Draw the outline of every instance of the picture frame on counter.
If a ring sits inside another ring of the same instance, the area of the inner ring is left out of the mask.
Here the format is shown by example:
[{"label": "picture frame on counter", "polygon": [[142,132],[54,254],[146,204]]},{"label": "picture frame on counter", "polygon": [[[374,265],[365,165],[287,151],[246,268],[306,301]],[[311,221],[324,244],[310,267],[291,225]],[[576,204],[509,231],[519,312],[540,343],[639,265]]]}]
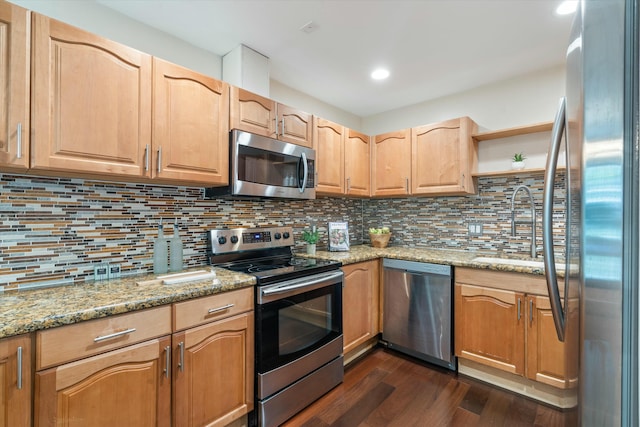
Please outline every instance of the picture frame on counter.
[{"label": "picture frame on counter", "polygon": [[328,247],[329,251],[350,251],[348,224],[347,222],[328,222],[328,238],[329,242]]}]

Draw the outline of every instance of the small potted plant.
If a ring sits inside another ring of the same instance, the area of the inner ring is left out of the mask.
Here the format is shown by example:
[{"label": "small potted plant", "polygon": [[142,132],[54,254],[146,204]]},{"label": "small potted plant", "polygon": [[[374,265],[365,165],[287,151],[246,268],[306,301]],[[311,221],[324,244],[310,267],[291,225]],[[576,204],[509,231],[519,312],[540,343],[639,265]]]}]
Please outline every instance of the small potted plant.
[{"label": "small potted plant", "polygon": [[369,228],[369,234],[372,246],[378,248],[385,248],[387,245],[391,236],[390,229],[387,227],[380,228]]},{"label": "small potted plant", "polygon": [[306,248],[307,254],[314,255],[316,252],[316,245],[319,240],[319,231],[314,227],[311,231],[305,230],[303,231],[302,238],[307,244]]},{"label": "small potted plant", "polygon": [[525,167],[525,163],[524,161],[526,158],[523,153],[515,153],[512,159],[512,169],[516,170],[520,170],[524,168]]}]

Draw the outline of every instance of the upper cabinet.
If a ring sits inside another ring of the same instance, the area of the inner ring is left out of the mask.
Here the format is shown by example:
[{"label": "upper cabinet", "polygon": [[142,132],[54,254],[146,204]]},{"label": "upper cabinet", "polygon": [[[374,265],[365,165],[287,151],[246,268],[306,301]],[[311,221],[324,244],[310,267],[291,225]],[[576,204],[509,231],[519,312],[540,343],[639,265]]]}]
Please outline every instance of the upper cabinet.
[{"label": "upper cabinet", "polygon": [[370,184],[371,178],[370,174],[371,168],[370,154],[371,150],[371,137],[362,133],[347,129],[345,133],[345,138],[344,145],[346,185],[345,193],[349,195],[366,197],[370,196]]},{"label": "upper cabinet", "polygon": [[6,2],[0,2],[0,85],[3,89],[0,93],[0,168],[21,171],[27,170],[29,165],[29,45],[28,23],[29,11]]},{"label": "upper cabinet", "polygon": [[306,113],[278,103],[272,100],[237,87],[231,87],[230,125],[231,129],[238,129],[257,134],[308,147],[313,147],[312,131],[313,127],[313,116]]},{"label": "upper cabinet", "polygon": [[317,172],[316,185],[316,192],[325,194],[340,195],[344,194],[345,184],[345,166],[344,162],[345,156],[344,144],[345,130],[344,126],[340,125],[319,117],[315,117],[314,122],[314,137],[316,153],[316,168]]},{"label": "upper cabinet", "polygon": [[477,165],[477,156],[471,136],[478,127],[468,116],[435,124],[416,127],[411,130],[412,165],[411,170],[411,195],[475,194],[475,187],[472,175]]},{"label": "upper cabinet", "polygon": [[372,151],[372,156],[371,163],[373,170],[371,176],[372,196],[404,196],[410,194],[411,167],[411,129],[406,129],[400,131],[387,133],[375,136]]},{"label": "upper cabinet", "polygon": [[229,85],[223,82],[157,58],[153,58],[153,160],[150,168],[154,179],[174,181],[186,181],[211,185],[224,185],[228,183],[229,151]]},{"label": "upper cabinet", "polygon": [[109,176],[143,176],[148,162],[148,151],[151,141],[151,56],[33,12],[32,63],[32,136],[31,169]]}]

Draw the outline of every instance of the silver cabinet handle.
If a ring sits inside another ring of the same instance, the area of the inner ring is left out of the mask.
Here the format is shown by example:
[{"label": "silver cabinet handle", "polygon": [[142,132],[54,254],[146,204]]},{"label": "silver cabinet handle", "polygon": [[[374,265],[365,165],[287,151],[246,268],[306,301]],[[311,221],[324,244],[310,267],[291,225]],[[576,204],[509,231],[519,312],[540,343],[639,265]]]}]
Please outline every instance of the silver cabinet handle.
[{"label": "silver cabinet handle", "polygon": [[216,308],[212,308],[208,310],[208,314],[211,314],[227,310],[235,306],[233,305],[235,304],[227,304],[227,305]]},{"label": "silver cabinet handle", "polygon": [[[550,303],[558,339],[563,343],[565,331],[565,315],[562,309],[555,265],[555,257],[553,245],[553,204],[554,182],[562,137],[566,124],[566,98],[562,96],[553,126],[549,152],[547,158],[544,181],[542,230],[545,274]],[[565,295],[567,295],[569,269],[565,273]],[[567,245],[570,238],[565,238]],[[564,255],[568,257],[569,251]],[[567,199],[567,207],[569,202]]]},{"label": "silver cabinet handle", "polygon": [[171,354],[171,348],[170,346],[166,346],[164,350],[165,350],[165,367],[163,371],[163,374],[164,372],[166,378],[169,378],[170,374]]},{"label": "silver cabinet handle", "polygon": [[279,125],[277,117],[276,117],[273,119],[275,123],[275,137],[277,138],[279,134],[278,129],[278,125]]},{"label": "silver cabinet handle", "polygon": [[517,320],[519,321],[521,318],[521,298],[518,298],[517,303]]},{"label": "silver cabinet handle", "polygon": [[17,158],[20,159],[22,158],[22,124],[18,122],[17,129]]},{"label": "silver cabinet handle", "polygon": [[181,372],[185,371],[184,370],[184,342],[180,342],[178,345],[179,349],[179,358],[178,367]]},{"label": "silver cabinet handle", "polygon": [[144,169],[145,171],[149,171],[149,159],[150,145],[148,144],[147,143],[145,147],[144,160]]},{"label": "silver cabinet handle", "polygon": [[351,177],[347,178],[347,188],[346,192],[349,193],[350,191],[351,186],[350,183],[350,178]]},{"label": "silver cabinet handle", "polygon": [[110,339],[122,336],[136,331],[136,328],[130,328],[125,330],[106,335],[100,336],[94,338],[94,342],[99,342]]},{"label": "silver cabinet handle", "polygon": [[465,189],[465,174],[462,174],[462,182],[461,180],[462,184],[462,189]]},{"label": "silver cabinet handle", "polygon": [[21,346],[17,348],[17,389],[20,390],[22,389],[23,376],[22,375],[22,367],[23,365],[22,360],[23,354],[23,350],[22,346]]},{"label": "silver cabinet handle", "polygon": [[162,169],[162,149],[161,145],[158,149],[157,166],[157,170],[158,174],[160,174]]},{"label": "silver cabinet handle", "polygon": [[406,176],[405,181],[406,193],[409,194],[409,178],[407,177]]},{"label": "silver cabinet handle", "polygon": [[533,322],[533,299],[529,299],[529,321],[531,325]]},{"label": "silver cabinet handle", "polygon": [[281,131],[280,135],[283,136],[284,136],[285,132],[285,118],[283,117],[281,121],[281,127],[280,131]]}]

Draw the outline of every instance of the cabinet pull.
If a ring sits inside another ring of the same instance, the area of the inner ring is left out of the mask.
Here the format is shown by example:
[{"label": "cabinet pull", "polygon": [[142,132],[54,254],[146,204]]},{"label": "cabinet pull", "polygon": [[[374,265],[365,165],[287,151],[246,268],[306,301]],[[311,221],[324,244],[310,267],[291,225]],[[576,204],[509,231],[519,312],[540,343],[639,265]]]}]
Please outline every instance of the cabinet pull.
[{"label": "cabinet pull", "polygon": [[22,373],[22,367],[23,363],[22,362],[23,350],[22,346],[21,346],[17,348],[17,389],[20,390],[22,389],[22,378],[23,380]]},{"label": "cabinet pull", "polygon": [[166,346],[164,350],[165,352],[165,367],[163,371],[163,374],[164,372],[166,378],[169,378],[170,374],[171,352],[171,348],[170,346]]},{"label": "cabinet pull", "polygon": [[159,175],[161,173],[162,155],[162,148],[161,145],[158,149],[157,166],[157,171]]},{"label": "cabinet pull", "polygon": [[185,371],[184,370],[184,342],[180,342],[178,345],[179,349],[179,358],[178,367],[181,372]]},{"label": "cabinet pull", "polygon": [[145,172],[149,171],[149,157],[150,145],[148,144],[147,143],[145,147],[144,160],[144,168]]},{"label": "cabinet pull", "polygon": [[17,127],[17,159],[21,159],[22,157],[22,124],[18,122]]},{"label": "cabinet pull", "polygon": [[521,298],[518,298],[517,305],[517,316],[518,322],[521,318]]},{"label": "cabinet pull", "polygon": [[278,117],[274,118],[275,126],[275,137],[277,138],[279,133],[278,132],[278,126],[279,124],[277,118]]},{"label": "cabinet pull", "polygon": [[349,193],[350,191],[350,178],[351,177],[347,178],[347,191],[345,192]]},{"label": "cabinet pull", "polygon": [[100,336],[94,338],[94,342],[99,342],[110,339],[122,336],[136,331],[136,328],[130,328],[125,330],[106,335]]},{"label": "cabinet pull", "polygon": [[409,178],[407,177],[406,176],[405,181],[406,193],[409,194]]},{"label": "cabinet pull", "polygon": [[461,186],[464,191],[465,187],[465,174],[462,174],[462,181],[461,179],[462,184]]},{"label": "cabinet pull", "polygon": [[212,314],[230,309],[231,308],[235,305],[233,304],[227,304],[227,305],[216,308],[212,308],[208,310],[208,314]]},{"label": "cabinet pull", "polygon": [[285,119],[283,116],[281,123],[281,131],[280,135],[283,136],[284,136],[285,132]]},{"label": "cabinet pull", "polygon": [[529,319],[531,325],[533,322],[533,299],[530,299],[529,302]]}]

